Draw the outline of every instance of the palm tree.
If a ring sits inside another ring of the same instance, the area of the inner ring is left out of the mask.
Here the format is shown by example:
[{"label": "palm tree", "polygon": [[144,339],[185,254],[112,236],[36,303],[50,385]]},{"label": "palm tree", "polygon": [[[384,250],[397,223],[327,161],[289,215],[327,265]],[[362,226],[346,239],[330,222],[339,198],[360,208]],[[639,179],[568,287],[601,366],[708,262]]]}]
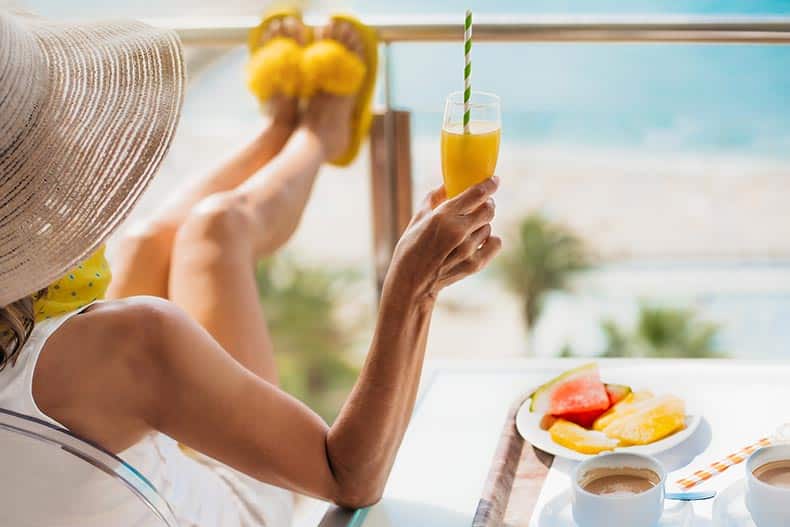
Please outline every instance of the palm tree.
[{"label": "palm tree", "polygon": [[630,331],[623,329],[611,320],[603,321],[602,326],[607,342],[603,357],[693,358],[713,358],[726,356],[718,350],[717,338],[720,328],[717,324],[700,319],[693,310],[662,307],[654,307],[642,305],[636,327]]},{"label": "palm tree", "polygon": [[345,298],[346,293],[357,277],[353,272],[342,270],[328,270],[324,267],[311,267],[283,257],[260,262],[256,272],[259,294],[273,342],[282,388],[305,402],[329,422],[334,420],[358,373],[357,367],[351,363],[347,355],[353,344],[358,324],[341,324],[337,312]]},{"label": "palm tree", "polygon": [[518,227],[516,239],[510,242],[511,249],[501,255],[497,260],[497,269],[507,288],[523,299],[523,317],[528,331],[532,330],[541,313],[546,294],[551,291],[567,289],[570,277],[577,272],[587,269],[591,266],[591,258],[583,241],[568,227],[550,221],[538,213],[532,213],[521,221]]}]

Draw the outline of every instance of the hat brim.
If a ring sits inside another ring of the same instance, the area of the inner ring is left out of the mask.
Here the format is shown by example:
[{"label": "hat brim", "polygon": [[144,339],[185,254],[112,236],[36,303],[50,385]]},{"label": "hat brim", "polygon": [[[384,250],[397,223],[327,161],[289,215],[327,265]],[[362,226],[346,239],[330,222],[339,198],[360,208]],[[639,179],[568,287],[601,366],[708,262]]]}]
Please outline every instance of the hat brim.
[{"label": "hat brim", "polygon": [[175,34],[135,22],[67,24],[24,15],[16,18],[34,35],[46,61],[48,87],[36,119],[36,133],[27,140],[36,142],[13,168],[27,183],[25,190],[0,202],[0,218],[13,224],[0,225],[0,307],[44,288],[97,249],[130,212],[160,165],[172,141],[182,104],[185,82],[185,72],[180,44]]}]

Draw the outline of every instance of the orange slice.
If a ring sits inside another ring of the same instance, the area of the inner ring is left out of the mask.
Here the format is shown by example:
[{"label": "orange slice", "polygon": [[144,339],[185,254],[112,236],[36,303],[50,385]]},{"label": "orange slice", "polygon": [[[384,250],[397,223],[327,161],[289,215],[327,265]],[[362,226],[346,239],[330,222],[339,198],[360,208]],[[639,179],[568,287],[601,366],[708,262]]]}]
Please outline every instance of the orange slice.
[{"label": "orange slice", "polygon": [[601,452],[613,450],[619,445],[619,441],[611,438],[601,432],[588,430],[576,424],[559,418],[548,431],[555,442],[565,447],[580,453],[587,454],[597,454]]}]

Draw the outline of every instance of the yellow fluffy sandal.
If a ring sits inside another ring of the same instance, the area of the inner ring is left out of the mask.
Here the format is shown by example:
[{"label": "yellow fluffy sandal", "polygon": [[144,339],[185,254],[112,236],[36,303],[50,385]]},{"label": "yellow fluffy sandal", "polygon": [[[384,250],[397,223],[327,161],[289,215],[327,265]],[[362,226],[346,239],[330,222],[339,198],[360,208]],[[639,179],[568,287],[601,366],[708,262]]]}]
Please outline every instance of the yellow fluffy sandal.
[{"label": "yellow fluffy sandal", "polygon": [[351,15],[332,15],[331,21],[344,21],[352,25],[358,33],[364,46],[364,59],[344,47],[341,43],[331,39],[320,39],[303,50],[302,67],[303,97],[309,97],[319,90],[336,95],[357,95],[351,119],[351,139],[347,151],[337,158],[330,161],[335,166],[346,166],[354,160],[364,139],[368,133],[372,118],[372,100],[377,75],[378,57],[378,38],[376,32]]},{"label": "yellow fluffy sandal", "polygon": [[268,101],[273,95],[280,94],[293,97],[299,95],[303,91],[302,80],[302,62],[303,50],[302,45],[293,38],[278,36],[264,42],[263,38],[267,29],[274,21],[292,17],[302,21],[301,13],[297,10],[281,10],[271,12],[264,17],[259,25],[250,31],[248,37],[248,44],[251,55],[247,65],[247,84],[249,89],[258,99],[262,103]]}]

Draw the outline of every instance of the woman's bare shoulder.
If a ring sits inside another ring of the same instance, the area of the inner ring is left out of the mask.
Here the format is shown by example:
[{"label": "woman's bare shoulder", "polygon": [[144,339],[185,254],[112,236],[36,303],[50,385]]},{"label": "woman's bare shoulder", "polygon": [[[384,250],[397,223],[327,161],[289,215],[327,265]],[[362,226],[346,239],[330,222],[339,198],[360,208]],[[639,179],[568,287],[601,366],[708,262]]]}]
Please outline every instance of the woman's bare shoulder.
[{"label": "woman's bare shoulder", "polygon": [[147,429],[145,419],[147,410],[153,402],[146,399],[155,391],[149,384],[157,380],[158,362],[153,354],[158,349],[150,343],[157,321],[168,308],[166,301],[151,297],[135,297],[126,299],[97,303],[78,315],[73,316],[49,337],[41,353],[33,380],[33,392],[38,406],[48,415],[72,429],[114,451],[120,451],[134,443]]}]

